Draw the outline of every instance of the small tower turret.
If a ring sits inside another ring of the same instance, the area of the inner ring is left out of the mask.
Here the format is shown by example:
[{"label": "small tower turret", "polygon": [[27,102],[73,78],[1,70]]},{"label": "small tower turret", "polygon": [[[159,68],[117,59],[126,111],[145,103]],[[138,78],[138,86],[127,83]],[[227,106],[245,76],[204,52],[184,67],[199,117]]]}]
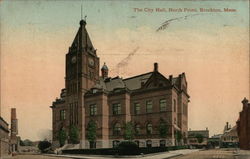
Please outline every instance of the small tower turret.
[{"label": "small tower turret", "polygon": [[108,68],[105,62],[104,63],[104,64],[101,69],[102,74],[102,78],[108,78]]}]

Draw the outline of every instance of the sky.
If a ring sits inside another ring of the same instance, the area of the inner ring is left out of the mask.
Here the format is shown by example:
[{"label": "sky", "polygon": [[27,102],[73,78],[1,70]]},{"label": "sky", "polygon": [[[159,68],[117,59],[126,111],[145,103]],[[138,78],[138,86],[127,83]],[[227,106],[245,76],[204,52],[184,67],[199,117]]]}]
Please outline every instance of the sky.
[{"label": "sky", "polygon": [[[249,98],[249,1],[243,1],[125,1],[71,1],[67,0],[57,1],[51,1],[32,0],[28,1],[16,0],[12,1],[2,0],[0,4],[0,20],[1,102],[1,116],[10,124],[10,108],[15,107],[17,111],[19,134],[22,139],[40,140],[46,138],[52,127],[52,119],[50,106],[55,98],[59,97],[60,91],[64,87],[65,67],[65,56],[71,44],[78,29],[81,16],[81,4],[83,16],[87,15],[87,30],[100,58],[100,65],[106,62],[110,70],[110,76],[120,76],[124,78],[152,71],[154,62],[158,62],[160,72],[167,77],[171,75],[177,76],[185,71],[188,84],[188,92],[190,96],[188,126],[193,130],[209,129],[211,135],[222,133],[224,126],[228,121],[233,127],[242,108],[241,100],[245,97]],[[198,12],[156,12],[156,8],[175,9],[196,9]],[[200,12],[200,8],[213,9],[221,9],[223,12]],[[171,20],[164,30],[156,31],[165,21],[176,18],[176,20]],[[236,9],[236,12],[224,12],[224,8]]]}]

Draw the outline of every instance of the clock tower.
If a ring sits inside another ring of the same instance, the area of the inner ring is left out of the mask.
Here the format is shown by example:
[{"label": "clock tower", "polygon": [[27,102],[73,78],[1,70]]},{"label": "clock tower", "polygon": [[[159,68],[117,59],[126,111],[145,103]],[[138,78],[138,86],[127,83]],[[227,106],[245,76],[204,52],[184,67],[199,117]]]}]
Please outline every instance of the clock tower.
[{"label": "clock tower", "polygon": [[69,50],[66,56],[66,75],[65,79],[66,97],[65,99],[68,110],[67,117],[70,120],[67,120],[67,128],[68,130],[74,126],[78,128],[80,140],[81,141],[85,140],[85,113],[84,98],[84,94],[90,89],[98,82],[99,78],[99,58],[97,57],[96,50],[93,45],[86,29],[86,21],[82,20],[80,22],[80,26],[72,44],[69,48]]}]

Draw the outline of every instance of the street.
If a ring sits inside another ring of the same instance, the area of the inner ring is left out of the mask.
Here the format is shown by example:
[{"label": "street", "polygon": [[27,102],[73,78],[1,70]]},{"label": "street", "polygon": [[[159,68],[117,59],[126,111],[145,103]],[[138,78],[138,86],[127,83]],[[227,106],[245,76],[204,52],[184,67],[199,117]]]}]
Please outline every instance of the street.
[{"label": "street", "polygon": [[[214,149],[212,150],[199,150],[201,151],[195,150],[179,150],[154,154],[147,155],[143,156],[138,156],[134,157],[134,158],[153,159],[165,159],[169,158],[174,159],[250,159],[250,151],[241,150],[229,149]],[[6,159],[67,159],[80,159],[78,158],[87,159],[93,159],[116,158],[118,157],[107,156],[109,157],[101,156],[83,155],[75,156],[77,155],[67,156],[63,155],[61,156],[35,155],[18,155],[11,158],[3,158]],[[130,159],[132,159],[133,158],[131,155]]]},{"label": "street", "polygon": [[172,158],[174,159],[250,159],[250,151],[246,151],[242,150],[237,151],[234,149],[217,149],[213,150],[208,150],[200,151],[196,152],[181,156],[177,157]]},{"label": "street", "polygon": [[52,157],[41,155],[18,155],[13,157],[3,158],[4,159],[74,159],[72,158],[55,157]]}]

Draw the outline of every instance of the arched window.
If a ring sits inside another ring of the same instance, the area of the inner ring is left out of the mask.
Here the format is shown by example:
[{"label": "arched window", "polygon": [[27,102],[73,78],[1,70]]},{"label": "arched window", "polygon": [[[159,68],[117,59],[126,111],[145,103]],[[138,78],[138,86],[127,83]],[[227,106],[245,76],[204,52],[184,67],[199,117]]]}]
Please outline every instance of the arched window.
[{"label": "arched window", "polygon": [[167,137],[168,133],[169,130],[166,122],[162,119],[160,119],[159,123],[159,127],[158,128],[160,137],[163,138]]},{"label": "arched window", "polygon": [[141,143],[137,140],[133,141],[138,145],[139,148],[139,143]]},{"label": "arched window", "polygon": [[138,135],[140,134],[140,126],[141,125],[137,124],[135,126],[135,134]]},{"label": "arched window", "polygon": [[152,134],[153,130],[151,122],[150,124],[149,122],[146,126],[147,135],[148,134]]},{"label": "arched window", "polygon": [[166,140],[160,140],[160,147],[165,147],[166,145]]},{"label": "arched window", "polygon": [[119,145],[120,141],[116,140],[114,140],[113,143],[113,148],[115,148]]},{"label": "arched window", "polygon": [[90,147],[90,149],[92,149],[96,148],[96,141],[89,141]]},{"label": "arched window", "polygon": [[118,123],[116,123],[113,128],[113,135],[120,135],[121,133],[121,125]]},{"label": "arched window", "polygon": [[148,147],[152,147],[152,141],[151,140],[147,140],[146,143],[147,148]]},{"label": "arched window", "polygon": [[176,112],[176,100],[174,98],[174,112]]}]

